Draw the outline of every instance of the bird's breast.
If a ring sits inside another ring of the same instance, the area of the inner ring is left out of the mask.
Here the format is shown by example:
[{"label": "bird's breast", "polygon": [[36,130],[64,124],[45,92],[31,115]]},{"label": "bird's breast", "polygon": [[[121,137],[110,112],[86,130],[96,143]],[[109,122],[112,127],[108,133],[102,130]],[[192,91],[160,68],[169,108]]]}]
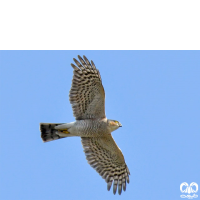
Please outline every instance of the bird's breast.
[{"label": "bird's breast", "polygon": [[104,122],[104,121],[88,119],[86,120],[77,120],[75,124],[75,128],[78,135],[78,136],[93,137],[99,136],[107,133],[108,131],[107,127],[107,123]]}]

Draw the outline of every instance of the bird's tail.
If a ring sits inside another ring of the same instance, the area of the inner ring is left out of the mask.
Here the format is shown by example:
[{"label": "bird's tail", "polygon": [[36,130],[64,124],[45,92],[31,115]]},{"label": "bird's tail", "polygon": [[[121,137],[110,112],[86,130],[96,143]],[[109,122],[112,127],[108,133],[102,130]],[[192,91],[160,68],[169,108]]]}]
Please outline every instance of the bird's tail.
[{"label": "bird's tail", "polygon": [[70,133],[69,129],[74,126],[75,122],[70,122],[72,123],[40,123],[40,125],[41,137],[44,142],[46,142],[63,138],[71,136],[75,136],[75,135]]},{"label": "bird's tail", "polygon": [[41,135],[42,140],[45,142],[56,140],[62,138],[66,137],[65,136],[65,135],[68,136],[66,135],[68,134],[62,135],[59,134],[57,129],[55,129],[55,127],[62,124],[63,123],[40,123],[40,127]]}]

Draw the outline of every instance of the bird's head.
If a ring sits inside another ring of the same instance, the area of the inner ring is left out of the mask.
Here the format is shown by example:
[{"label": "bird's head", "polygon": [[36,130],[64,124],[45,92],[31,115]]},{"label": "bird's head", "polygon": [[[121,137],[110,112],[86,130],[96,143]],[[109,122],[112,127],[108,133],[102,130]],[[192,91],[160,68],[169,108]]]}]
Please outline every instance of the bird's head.
[{"label": "bird's head", "polygon": [[119,121],[108,119],[108,122],[109,128],[111,132],[119,128],[120,127],[122,127],[122,125]]}]

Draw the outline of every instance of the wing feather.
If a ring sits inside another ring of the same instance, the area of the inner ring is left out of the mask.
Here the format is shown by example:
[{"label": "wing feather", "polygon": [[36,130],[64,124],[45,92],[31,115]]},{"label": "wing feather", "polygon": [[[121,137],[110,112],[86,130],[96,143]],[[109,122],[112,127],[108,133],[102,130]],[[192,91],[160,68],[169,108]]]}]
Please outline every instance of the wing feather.
[{"label": "wing feather", "polygon": [[96,68],[93,62],[94,61],[91,61],[92,65],[90,63],[87,58],[83,55],[83,60],[79,55],[78,57],[80,61],[80,62],[74,58],[75,59],[73,59],[76,64],[77,65],[71,64],[74,70],[73,74],[74,73],[73,77],[72,84],[69,96],[70,102],[72,105],[73,113],[76,118],[76,120],[88,119],[105,118],[105,94],[104,89],[102,83],[101,77],[99,72]]},{"label": "wing feather", "polygon": [[81,139],[85,154],[89,164],[98,172],[107,183],[107,189],[110,190],[113,182],[113,193],[115,194],[118,187],[118,193],[121,194],[123,188],[124,192],[126,189],[126,182],[129,183],[129,177],[130,173],[128,168],[125,162],[123,155],[121,151],[118,147],[111,135],[112,134],[109,134],[102,137],[82,137]]}]

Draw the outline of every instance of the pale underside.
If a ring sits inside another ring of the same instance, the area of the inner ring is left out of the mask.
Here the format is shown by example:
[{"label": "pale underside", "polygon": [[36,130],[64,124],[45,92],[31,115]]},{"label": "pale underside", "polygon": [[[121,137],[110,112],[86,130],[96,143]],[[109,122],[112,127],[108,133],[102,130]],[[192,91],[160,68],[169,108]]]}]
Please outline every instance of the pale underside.
[{"label": "pale underside", "polygon": [[[79,63],[75,58],[74,61],[77,66],[71,64],[74,70],[72,85],[69,96],[70,98],[70,102],[72,105],[73,113],[77,121],[78,120],[90,119],[92,120],[105,118],[105,94],[100,74],[91,60],[91,64],[85,56],[83,56],[84,60],[79,56],[78,57],[80,61]],[[111,135],[112,134],[106,134],[101,137],[95,137],[95,132],[93,137],[82,137],[82,143],[88,162],[106,181],[108,190],[110,190],[113,181],[113,191],[115,195],[118,185],[118,193],[121,194],[122,188],[126,191],[126,182],[129,182],[129,177],[130,173],[126,164],[122,153],[120,149],[119,149]]]}]

